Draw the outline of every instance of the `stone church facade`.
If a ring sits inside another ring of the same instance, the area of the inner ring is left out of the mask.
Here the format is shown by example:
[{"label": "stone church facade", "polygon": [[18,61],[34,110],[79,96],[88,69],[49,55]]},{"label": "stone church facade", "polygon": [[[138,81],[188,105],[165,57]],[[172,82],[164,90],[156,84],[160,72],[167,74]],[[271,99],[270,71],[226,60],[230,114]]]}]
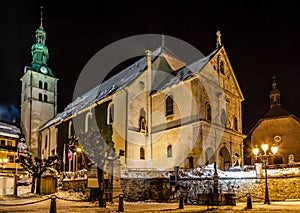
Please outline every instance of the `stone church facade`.
[{"label": "stone church facade", "polygon": [[243,155],[242,112],[241,103],[244,99],[219,34],[216,49],[210,54],[189,65],[187,65],[175,56],[163,45],[152,52],[148,51],[146,55],[119,73],[69,104],[64,111],[58,114],[40,128],[40,150],[45,158],[56,153],[50,150],[54,150],[66,160],[67,146],[72,140],[84,149],[83,142],[76,140],[76,118],[81,118],[83,127],[87,132],[92,122],[96,122],[101,132],[105,131],[105,138],[116,153],[124,152],[124,156],[120,157],[122,168],[169,169],[178,166],[185,168],[190,168],[212,164],[215,160],[220,169],[227,170],[231,165],[243,165]]}]

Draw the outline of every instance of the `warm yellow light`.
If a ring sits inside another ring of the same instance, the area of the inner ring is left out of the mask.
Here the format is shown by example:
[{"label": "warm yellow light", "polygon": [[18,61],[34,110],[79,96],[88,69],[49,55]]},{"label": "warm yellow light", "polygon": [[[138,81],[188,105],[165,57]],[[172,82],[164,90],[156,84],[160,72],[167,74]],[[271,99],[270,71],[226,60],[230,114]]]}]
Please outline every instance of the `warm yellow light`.
[{"label": "warm yellow light", "polygon": [[8,161],[8,159],[6,157],[4,160],[4,163],[7,163]]},{"label": "warm yellow light", "polygon": [[253,153],[256,157],[257,156],[259,152],[259,148],[255,147],[257,148],[253,148]]},{"label": "warm yellow light", "polygon": [[78,147],[76,150],[78,152],[82,152],[82,149]]},{"label": "warm yellow light", "polygon": [[266,152],[267,151],[269,146],[267,145],[269,144],[262,144],[262,146],[261,146],[263,151]]},{"label": "warm yellow light", "polygon": [[2,159],[0,159],[0,163],[2,163]]},{"label": "warm yellow light", "polygon": [[273,145],[271,148],[272,153],[275,154],[278,152],[278,147]]}]

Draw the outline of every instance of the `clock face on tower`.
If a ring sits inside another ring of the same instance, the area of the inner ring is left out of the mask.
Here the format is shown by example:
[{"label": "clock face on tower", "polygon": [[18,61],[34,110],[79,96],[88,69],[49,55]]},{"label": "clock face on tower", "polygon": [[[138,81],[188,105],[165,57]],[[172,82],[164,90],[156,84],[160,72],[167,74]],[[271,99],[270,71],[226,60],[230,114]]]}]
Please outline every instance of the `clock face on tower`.
[{"label": "clock face on tower", "polygon": [[40,68],[40,70],[43,74],[47,74],[48,72],[47,68],[43,66],[43,67]]}]

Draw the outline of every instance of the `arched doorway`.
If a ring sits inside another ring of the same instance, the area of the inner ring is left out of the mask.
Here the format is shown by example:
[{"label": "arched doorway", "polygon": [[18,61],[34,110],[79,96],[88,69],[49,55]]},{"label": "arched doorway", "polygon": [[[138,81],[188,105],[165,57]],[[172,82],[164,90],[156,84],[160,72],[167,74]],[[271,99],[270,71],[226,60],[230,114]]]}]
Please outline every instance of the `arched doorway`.
[{"label": "arched doorway", "polygon": [[221,148],[219,154],[219,164],[218,162],[219,169],[226,171],[229,170],[230,166],[230,155],[228,150],[225,146]]},{"label": "arched doorway", "polygon": [[214,150],[212,148],[208,148],[205,153],[205,165],[212,164],[215,162],[215,157]]}]

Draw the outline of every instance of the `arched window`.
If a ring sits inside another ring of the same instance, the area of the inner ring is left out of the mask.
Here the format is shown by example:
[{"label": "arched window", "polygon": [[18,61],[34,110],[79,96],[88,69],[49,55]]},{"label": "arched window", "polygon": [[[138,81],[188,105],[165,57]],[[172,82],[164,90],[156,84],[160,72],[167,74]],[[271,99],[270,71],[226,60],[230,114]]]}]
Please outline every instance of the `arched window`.
[{"label": "arched window", "polygon": [[234,117],[234,130],[238,131],[238,121],[236,117]]},{"label": "arched window", "polygon": [[48,97],[45,93],[44,96],[44,102],[48,102]]},{"label": "arched window", "polygon": [[220,68],[220,72],[223,74],[225,74],[224,69],[224,65],[223,61],[220,61],[219,68]]},{"label": "arched window", "polygon": [[46,82],[44,82],[44,90],[48,90],[48,83]]},{"label": "arched window", "polygon": [[221,112],[221,124],[224,126],[226,126],[226,114],[224,109],[222,107]]},{"label": "arched window", "polygon": [[114,105],[115,104],[111,103],[108,105],[107,114],[107,124],[110,125],[113,123],[114,119]]},{"label": "arched window", "polygon": [[167,156],[168,158],[172,157],[172,145],[169,145],[167,148]]},{"label": "arched window", "polygon": [[39,84],[39,88],[42,89],[43,85],[42,81],[40,79]]},{"label": "arched window", "polygon": [[174,113],[173,108],[173,99],[171,95],[169,95],[168,97],[167,95],[166,102],[166,116],[172,115]]},{"label": "arched window", "polygon": [[206,119],[209,121],[211,121],[211,107],[209,103],[206,103]]},{"label": "arched window", "polygon": [[140,159],[145,160],[145,151],[143,147],[141,147],[140,150]]},{"label": "arched window", "polygon": [[41,101],[42,101],[42,94],[40,92],[38,95],[38,100]]}]

